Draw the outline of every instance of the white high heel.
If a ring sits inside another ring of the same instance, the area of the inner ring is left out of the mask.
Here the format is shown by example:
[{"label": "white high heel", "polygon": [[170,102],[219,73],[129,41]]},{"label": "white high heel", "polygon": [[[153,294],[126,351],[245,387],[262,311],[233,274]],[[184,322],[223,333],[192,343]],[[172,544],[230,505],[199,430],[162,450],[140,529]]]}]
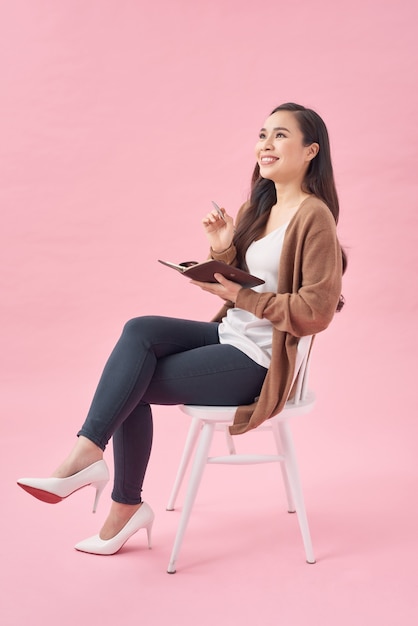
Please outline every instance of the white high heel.
[{"label": "white high heel", "polygon": [[93,513],[95,513],[100,496],[109,479],[109,472],[106,464],[104,460],[100,460],[75,474],[65,478],[57,478],[53,477],[45,478],[22,478],[17,481],[18,485],[33,496],[38,499],[45,502],[54,504],[59,502],[81,488],[90,485],[96,488],[96,492],[93,507]]},{"label": "white high heel", "polygon": [[112,555],[119,551],[129,538],[142,528],[146,528],[148,540],[148,547],[151,548],[151,534],[154,517],[154,513],[148,504],[144,502],[117,535],[108,540],[102,540],[98,534],[76,544],[74,549],[84,552],[101,555]]}]

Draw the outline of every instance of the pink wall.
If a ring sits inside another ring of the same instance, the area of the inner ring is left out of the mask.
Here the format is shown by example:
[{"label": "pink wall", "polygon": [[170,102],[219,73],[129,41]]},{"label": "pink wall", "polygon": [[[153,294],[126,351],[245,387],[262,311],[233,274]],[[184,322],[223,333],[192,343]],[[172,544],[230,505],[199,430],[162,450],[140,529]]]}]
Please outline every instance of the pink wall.
[{"label": "pink wall", "polygon": [[[253,161],[253,143],[260,123],[273,105],[293,99],[318,109],[329,126],[342,205],[341,238],[349,249],[351,266],[345,288],[351,308],[361,303],[360,325],[372,316],[404,313],[417,303],[406,269],[417,262],[413,227],[417,128],[411,121],[416,102],[413,4],[389,2],[351,2],[349,11],[336,2],[298,2],[286,8],[268,0],[259,8],[243,8],[242,2],[121,2],[101,1],[19,2],[1,4],[1,102],[0,137],[3,279],[2,325],[7,348],[6,369],[21,376],[23,353],[28,373],[41,372],[50,356],[60,368],[72,358],[79,362],[77,342],[101,341],[128,316],[151,310],[207,317],[216,306],[154,263],[159,255],[175,259],[204,256],[206,249],[199,222],[213,198],[234,212],[245,197]],[[64,362],[54,349],[67,338],[69,353]]]},{"label": "pink wall", "polygon": [[[416,2],[388,0],[309,0],[249,2],[234,0],[137,0],[0,0],[0,177],[2,293],[0,362],[6,434],[13,439],[24,428],[23,447],[30,457],[13,465],[15,474],[51,468],[45,449],[30,447],[31,437],[48,431],[51,441],[72,436],[80,424],[104,360],[127,318],[148,312],[209,319],[219,304],[155,261],[159,256],[175,261],[206,256],[206,243],[199,224],[213,199],[234,213],[247,195],[253,163],[253,147],[260,124],[275,105],[291,100],[313,107],[324,117],[330,133],[341,204],[340,238],[348,249],[350,266],[344,284],[347,308],[318,342],[312,377],[320,399],[317,421],[308,431],[333,465],[333,477],[398,475],[397,497],[401,500],[403,476],[416,475],[416,402],[411,391],[415,369],[417,301],[417,87]],[[310,474],[329,479],[329,467],[310,456],[310,446],[300,442]],[[164,449],[164,438],[155,444]]]}]

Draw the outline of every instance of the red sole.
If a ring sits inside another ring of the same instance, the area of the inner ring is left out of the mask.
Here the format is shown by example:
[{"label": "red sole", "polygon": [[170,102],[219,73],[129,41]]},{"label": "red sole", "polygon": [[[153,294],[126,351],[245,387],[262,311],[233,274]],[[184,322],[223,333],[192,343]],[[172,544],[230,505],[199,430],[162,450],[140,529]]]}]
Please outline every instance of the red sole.
[{"label": "red sole", "polygon": [[24,485],[18,483],[20,487],[33,496],[38,499],[44,502],[54,504],[59,502],[63,500],[63,498],[52,493]]}]

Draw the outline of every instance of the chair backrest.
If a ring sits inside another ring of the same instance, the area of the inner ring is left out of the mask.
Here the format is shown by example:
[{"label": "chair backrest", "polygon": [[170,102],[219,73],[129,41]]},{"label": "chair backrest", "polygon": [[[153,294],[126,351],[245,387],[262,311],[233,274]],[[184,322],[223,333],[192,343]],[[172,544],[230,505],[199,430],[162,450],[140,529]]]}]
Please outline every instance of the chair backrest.
[{"label": "chair backrest", "polygon": [[292,386],[296,383],[295,393],[289,403],[296,405],[303,401],[308,389],[308,376],[310,352],[313,336],[305,336],[300,338],[298,342],[297,353],[294,376]]}]

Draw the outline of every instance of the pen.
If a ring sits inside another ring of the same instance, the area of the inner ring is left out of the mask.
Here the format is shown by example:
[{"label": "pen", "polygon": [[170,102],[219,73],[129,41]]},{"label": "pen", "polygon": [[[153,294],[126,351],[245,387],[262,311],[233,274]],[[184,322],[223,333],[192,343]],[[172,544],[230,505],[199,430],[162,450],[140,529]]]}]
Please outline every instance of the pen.
[{"label": "pen", "polygon": [[212,200],[212,204],[223,221],[226,221],[224,216],[219,206],[213,201]]}]

